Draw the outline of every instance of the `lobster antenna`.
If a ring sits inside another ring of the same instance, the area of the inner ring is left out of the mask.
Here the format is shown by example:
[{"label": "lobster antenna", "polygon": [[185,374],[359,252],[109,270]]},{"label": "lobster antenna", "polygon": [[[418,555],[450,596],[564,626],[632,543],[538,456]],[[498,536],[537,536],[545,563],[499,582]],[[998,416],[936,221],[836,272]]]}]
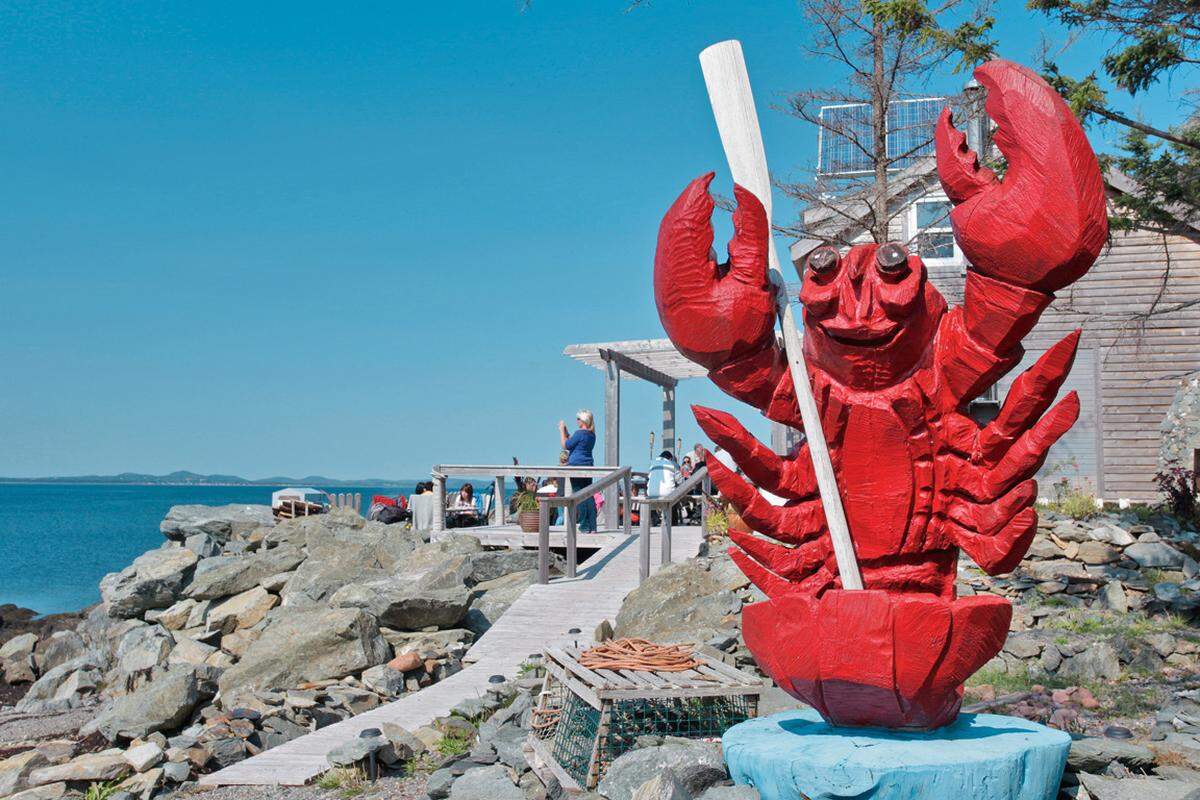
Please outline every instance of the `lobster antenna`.
[{"label": "lobster antenna", "polygon": [[770,225],[772,202],[771,186],[756,110],[740,41],[728,40],[708,46],[699,57],[716,123],[734,181],[754,194],[763,204],[768,219],[769,275],[775,291],[785,350],[843,588],[862,589],[863,585],[820,418],[809,380],[793,310],[787,296]]}]

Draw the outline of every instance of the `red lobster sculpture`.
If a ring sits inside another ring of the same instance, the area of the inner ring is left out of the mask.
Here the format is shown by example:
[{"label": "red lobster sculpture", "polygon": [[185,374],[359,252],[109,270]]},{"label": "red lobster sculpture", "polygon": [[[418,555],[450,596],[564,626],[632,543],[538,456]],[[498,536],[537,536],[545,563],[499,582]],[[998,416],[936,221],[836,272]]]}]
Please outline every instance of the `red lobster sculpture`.
[{"label": "red lobster sculpture", "polygon": [[[1075,392],[1050,407],[1073,362],[1079,331],[1058,342],[1014,382],[996,420],[982,427],[965,414],[966,405],[1021,361],[1023,339],[1059,290],[1086,274],[1107,239],[1105,196],[1098,162],[1077,120],[1056,92],[1031,70],[999,59],[977,68],[975,76],[989,91],[986,109],[999,126],[994,139],[1009,163],[1003,181],[981,166],[945,110],[936,127],[937,166],[943,187],[955,206],[950,217],[958,244],[970,263],[963,305],[951,309],[927,277],[923,261],[898,244],[822,247],[808,255],[800,299],[804,308],[804,352],[865,586],[862,592],[841,589],[807,448],[783,458],[756,440],[728,413],[694,406],[700,427],[731,454],[752,485],[711,457],[707,462],[713,480],[750,527],[773,540],[733,530],[731,554],[743,571],[770,599],[744,608],[744,638],[760,664],[784,690],[811,704],[832,724],[934,729],[955,720],[961,704],[963,682],[1002,648],[1012,614],[1008,600],[993,596],[956,597],[955,578],[960,547],[991,575],[1011,571],[1025,554],[1037,527],[1035,475],[1052,444],[1075,422],[1080,408]],[[692,182],[667,212],[660,229],[653,277],[661,321],[674,344],[724,391],[787,425],[802,428],[788,366],[774,335],[776,311],[767,275],[768,222],[759,199],[738,185],[728,263],[718,264],[712,251],[710,174]],[[787,499],[781,507],[764,500],[755,486]]]}]

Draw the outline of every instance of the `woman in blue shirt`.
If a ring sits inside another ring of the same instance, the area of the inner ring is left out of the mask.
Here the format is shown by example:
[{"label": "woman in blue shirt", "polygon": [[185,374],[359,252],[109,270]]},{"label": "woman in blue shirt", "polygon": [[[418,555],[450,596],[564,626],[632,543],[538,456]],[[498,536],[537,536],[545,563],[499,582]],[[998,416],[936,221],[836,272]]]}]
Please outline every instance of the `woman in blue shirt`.
[{"label": "woman in blue shirt", "polygon": [[[593,454],[596,438],[594,431],[594,419],[592,413],[585,409],[578,413],[576,419],[580,429],[569,435],[565,422],[559,420],[559,429],[562,448],[568,452],[567,466],[594,466]],[[577,522],[581,533],[596,533],[596,507],[593,499],[589,498],[578,505]],[[591,478],[573,478],[570,486],[572,494],[593,483]]]}]

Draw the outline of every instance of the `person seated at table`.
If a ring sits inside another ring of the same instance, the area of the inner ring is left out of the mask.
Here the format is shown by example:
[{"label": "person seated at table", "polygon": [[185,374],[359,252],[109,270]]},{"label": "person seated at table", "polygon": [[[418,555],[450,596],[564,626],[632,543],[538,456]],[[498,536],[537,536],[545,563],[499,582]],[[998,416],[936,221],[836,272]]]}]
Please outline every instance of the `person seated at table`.
[{"label": "person seated at table", "polygon": [[468,482],[463,485],[457,494],[453,499],[450,506],[451,510],[460,511],[477,511],[474,493],[473,485]]}]

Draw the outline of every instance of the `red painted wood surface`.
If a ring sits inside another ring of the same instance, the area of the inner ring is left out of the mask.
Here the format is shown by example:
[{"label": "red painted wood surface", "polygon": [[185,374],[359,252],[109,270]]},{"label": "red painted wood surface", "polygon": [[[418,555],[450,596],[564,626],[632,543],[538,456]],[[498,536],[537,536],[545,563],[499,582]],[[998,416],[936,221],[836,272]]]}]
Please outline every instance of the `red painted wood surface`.
[{"label": "red painted wood surface", "polygon": [[[1009,163],[1003,181],[980,165],[946,111],[936,127],[938,173],[954,207],[951,218],[957,242],[970,263],[963,306],[951,308],[927,279],[923,261],[897,244],[818,249],[808,257],[800,299],[804,307],[805,351],[866,591],[842,591],[808,454],[804,446],[785,458],[772,453],[727,413],[694,406],[697,421],[713,441],[730,451],[742,476],[709,458],[711,477],[754,532],[733,531],[733,558],[770,600],[744,608],[746,644],[778,684],[838,724],[931,728],[951,723],[960,708],[963,682],[1001,649],[1012,612],[1006,599],[956,596],[954,583],[960,547],[991,575],[1010,571],[1022,559],[1036,530],[1035,475],[1051,446],[1077,419],[1080,405],[1074,392],[1053,404],[1075,356],[1079,332],[1065,337],[1014,383],[996,420],[982,427],[966,415],[967,406],[1022,359],[1021,342],[1058,291],[1085,274],[1108,237],[1100,166],[1080,126],[1061,98],[1035,72],[1001,59],[981,66],[974,75],[988,89],[987,112],[999,124],[994,139]],[[724,265],[712,253],[710,174],[691,182],[667,213],[660,228],[654,274],[655,296],[662,324],[676,346],[726,392],[785,424],[802,428],[786,361],[774,338],[775,310],[766,275],[768,228],[763,207],[753,194],[735,186],[734,236]],[[786,498],[783,507],[765,501],[758,488]]]}]

